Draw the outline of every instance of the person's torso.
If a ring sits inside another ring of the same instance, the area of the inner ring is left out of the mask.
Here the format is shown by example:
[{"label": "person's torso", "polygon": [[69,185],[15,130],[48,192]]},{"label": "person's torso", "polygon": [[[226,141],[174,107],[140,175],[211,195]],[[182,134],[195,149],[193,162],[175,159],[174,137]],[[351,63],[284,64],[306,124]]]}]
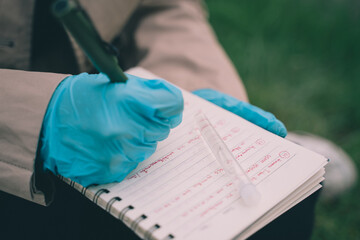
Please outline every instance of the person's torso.
[{"label": "person's torso", "polygon": [[[72,73],[78,70],[83,71],[86,69],[86,62],[85,57],[76,44],[69,40],[62,27],[52,16],[50,12],[50,0],[5,0],[0,2],[0,68],[6,68],[28,70],[63,72]],[[140,2],[140,0],[80,0],[81,6],[86,10],[103,39],[108,42],[114,39],[120,32],[127,20],[134,11]]]}]

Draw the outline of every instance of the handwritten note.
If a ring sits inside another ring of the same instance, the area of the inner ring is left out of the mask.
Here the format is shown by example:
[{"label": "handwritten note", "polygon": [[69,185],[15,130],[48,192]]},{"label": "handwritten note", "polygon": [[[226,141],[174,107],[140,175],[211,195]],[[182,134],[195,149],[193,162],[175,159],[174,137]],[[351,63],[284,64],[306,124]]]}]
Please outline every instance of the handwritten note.
[{"label": "handwritten note", "polygon": [[[170,234],[175,237],[192,239],[211,238],[216,239],[233,237],[249,226],[295,190],[313,174],[317,172],[326,163],[325,159],[267,132],[237,116],[184,91],[185,107],[182,124],[171,131],[169,138],[159,144],[156,152],[148,159],[144,161],[120,183],[92,187],[87,190],[95,194],[100,188],[107,188],[110,192],[99,197],[105,204],[110,198],[118,197],[122,200],[113,205],[114,210],[111,214],[118,215],[127,205],[132,207],[125,215],[131,223],[139,221],[139,214],[146,217],[134,225],[138,234],[143,237],[149,227],[156,226],[156,231],[152,232],[151,236],[158,239],[162,239]],[[205,112],[212,124],[236,159],[242,167],[250,180],[255,184],[262,195],[262,200],[260,206],[253,208],[245,207],[233,184],[207,147],[200,134],[195,123],[194,116],[200,110]],[[302,190],[304,194],[312,191],[313,187],[306,191]]]}]

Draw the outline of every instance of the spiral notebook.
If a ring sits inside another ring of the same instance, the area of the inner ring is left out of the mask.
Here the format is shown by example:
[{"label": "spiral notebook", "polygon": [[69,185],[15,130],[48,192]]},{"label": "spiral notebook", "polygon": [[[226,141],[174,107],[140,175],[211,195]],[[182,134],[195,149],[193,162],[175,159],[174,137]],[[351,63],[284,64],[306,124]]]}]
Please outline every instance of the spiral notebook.
[{"label": "spiral notebook", "polygon": [[[182,123],[172,131],[167,139],[159,143],[156,152],[148,159],[144,161],[121,182],[85,188],[79,184],[65,178],[64,180],[106,211],[123,222],[139,236],[144,239],[245,239],[320,188],[324,173],[324,167],[327,162],[326,158],[264,130],[251,123],[188,92],[183,91],[185,109]],[[206,114],[210,121],[244,170],[261,195],[260,203],[250,207],[244,204],[229,178],[209,150],[199,132],[195,123],[194,116],[200,110]],[[147,78],[154,76],[141,68],[129,70],[129,73]]]}]

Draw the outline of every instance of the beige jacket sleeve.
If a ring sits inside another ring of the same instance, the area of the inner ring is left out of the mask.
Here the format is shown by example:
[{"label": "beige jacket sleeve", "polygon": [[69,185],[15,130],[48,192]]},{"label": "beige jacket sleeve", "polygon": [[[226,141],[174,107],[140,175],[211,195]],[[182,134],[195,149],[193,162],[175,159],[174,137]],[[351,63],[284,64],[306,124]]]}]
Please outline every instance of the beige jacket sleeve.
[{"label": "beige jacket sleeve", "polygon": [[239,77],[224,51],[218,42],[207,20],[207,15],[200,0],[144,0],[126,27],[125,31],[135,43],[135,50],[138,60],[134,65],[140,66],[159,76],[160,76],[181,87],[190,91],[202,88],[213,88],[231,95],[241,100],[247,101],[247,95],[243,85]]},{"label": "beige jacket sleeve", "polygon": [[15,70],[0,69],[0,149],[0,190],[40,204],[45,204],[45,198],[34,181],[34,161],[42,122],[47,106],[53,92],[57,86],[67,75],[48,73],[30,72]]}]

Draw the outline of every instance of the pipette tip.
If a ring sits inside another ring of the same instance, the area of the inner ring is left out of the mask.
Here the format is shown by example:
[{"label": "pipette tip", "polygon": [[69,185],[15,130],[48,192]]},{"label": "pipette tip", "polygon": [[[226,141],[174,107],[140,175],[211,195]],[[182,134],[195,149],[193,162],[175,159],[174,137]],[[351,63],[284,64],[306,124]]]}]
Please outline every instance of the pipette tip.
[{"label": "pipette tip", "polygon": [[250,183],[242,186],[239,190],[240,195],[244,202],[247,206],[254,206],[256,205],[260,202],[261,196],[254,185]]}]

